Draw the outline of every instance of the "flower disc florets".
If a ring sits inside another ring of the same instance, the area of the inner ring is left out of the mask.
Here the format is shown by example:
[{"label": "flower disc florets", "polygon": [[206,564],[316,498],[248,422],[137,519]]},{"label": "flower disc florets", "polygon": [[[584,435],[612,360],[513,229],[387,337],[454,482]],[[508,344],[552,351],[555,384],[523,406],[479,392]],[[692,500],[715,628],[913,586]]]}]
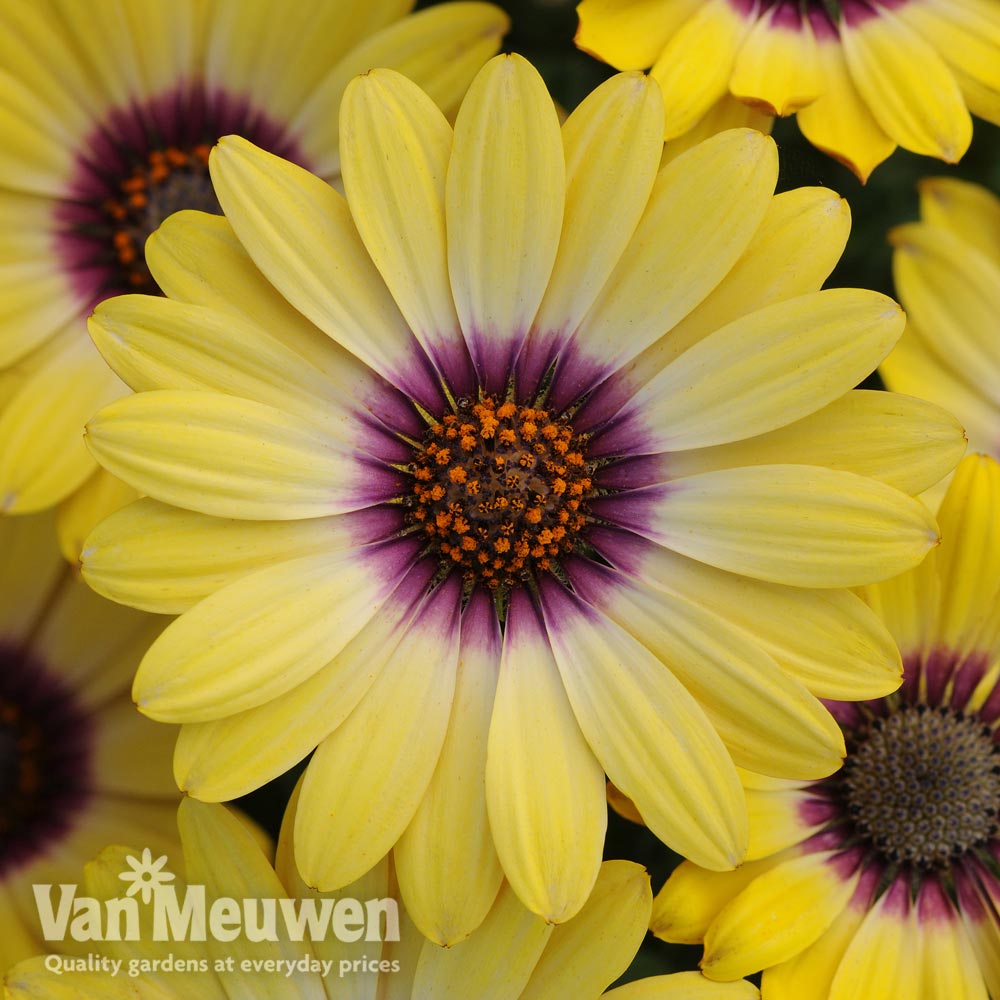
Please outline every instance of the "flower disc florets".
[{"label": "flower disc florets", "polygon": [[89,721],[72,693],[39,663],[21,651],[0,643],[0,877],[48,849],[52,841],[63,834],[90,794],[91,730]]},{"label": "flower disc florets", "polygon": [[106,236],[113,247],[120,266],[122,284],[140,291],[156,289],[144,259],[143,248],[148,237],[168,216],[184,208],[221,214],[208,172],[209,144],[200,143],[189,149],[175,146],[150,150],[145,161],[137,162],[131,173],[121,179],[118,190],[101,205],[106,217]]},{"label": "flower disc florets", "polygon": [[884,718],[876,719],[858,735],[856,747],[850,750],[845,766],[837,780],[842,782],[842,793],[858,833],[888,860],[912,863],[926,868],[941,867],[997,834],[997,812],[1000,807],[1000,758],[990,730],[974,718],[946,708],[931,710],[922,705],[905,707]]},{"label": "flower disc florets", "polygon": [[531,581],[538,573],[552,571],[559,557],[572,551],[586,522],[586,500],[593,488],[593,465],[586,460],[586,439],[576,434],[567,417],[485,395],[477,401],[459,400],[455,410],[430,427],[409,468],[414,478],[409,521],[420,526],[446,571],[458,567],[467,585],[481,583],[492,590],[507,589]]}]

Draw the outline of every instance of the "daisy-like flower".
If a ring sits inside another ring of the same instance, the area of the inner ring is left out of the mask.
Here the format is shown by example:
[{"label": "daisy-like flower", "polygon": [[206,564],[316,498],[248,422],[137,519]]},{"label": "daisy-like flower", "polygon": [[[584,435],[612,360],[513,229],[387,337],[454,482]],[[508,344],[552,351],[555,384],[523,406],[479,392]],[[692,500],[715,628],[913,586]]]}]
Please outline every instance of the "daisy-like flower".
[{"label": "daisy-like flower", "polygon": [[830,703],[845,734],[849,754],[841,772],[813,784],[750,781],[751,860],[736,873],[719,874],[683,862],[656,899],[653,931],[668,940],[705,942],[704,972],[713,979],[730,980],[763,967],[764,1000],[894,1000],[898,997],[979,1000],[1000,996],[1000,603],[1000,467],[991,457],[972,455],[961,463],[939,511],[944,543],[918,570],[865,589],[865,598],[892,630],[903,656],[906,677],[898,694],[864,703]]},{"label": "daisy-like flower", "polygon": [[234,137],[216,148],[210,167],[226,219],[183,212],[150,239],[149,265],[168,298],[124,297],[99,306],[91,327],[102,354],[137,393],[103,410],[88,426],[94,455],[148,497],[113,516],[88,540],[84,573],[98,591],[144,608],[184,613],[147,654],[133,691],[143,713],[184,724],[174,762],[178,783],[196,798],[229,800],[309,755],[295,840],[305,880],[325,890],[349,883],[395,846],[400,888],[417,925],[437,942],[460,941],[488,912],[504,875],[528,908],[558,923],[580,910],[597,876],[606,826],[605,771],[634,799],[656,835],[709,868],[733,868],[746,848],[746,815],[734,763],[777,776],[822,777],[840,766],[841,732],[815,696],[869,698],[895,689],[902,669],[888,633],[846,586],[900,572],[918,562],[938,538],[931,514],[908,495],[946,474],[965,446],[958,424],[929,403],[850,389],[895,343],[904,323],[896,303],[871,291],[818,291],[847,237],[844,203],[826,190],[772,195],[778,165],[772,140],[752,130],[724,133],[659,169],[663,109],[656,82],[633,73],[604,84],[560,128],[552,101],[535,69],[518,56],[494,59],[472,84],[453,129],[426,94],[394,71],[374,71],[349,86],[340,125],[346,198],[307,172]]},{"label": "daisy-like flower", "polygon": [[[91,944],[90,970],[74,971],[71,960],[58,971],[41,957],[28,960],[9,972],[3,983],[11,1000],[53,1000],[69,996],[117,996],[126,987],[129,996],[209,1000],[256,1000],[342,1000],[345,996],[386,997],[395,1000],[446,1000],[463,997],[487,1000],[596,1000],[603,996],[621,1000],[757,1000],[759,991],[747,982],[717,984],[695,973],[650,978],[604,992],[627,968],[645,935],[652,904],[649,878],[641,866],[623,860],[602,863],[593,893],[576,917],[558,928],[526,910],[505,885],[475,936],[448,950],[423,939],[397,899],[398,889],[391,858],[382,859],[371,871],[332,898],[310,891],[298,876],[290,849],[294,797],[272,867],[251,832],[223,807],[184,799],[177,814],[187,876],[173,885],[182,900],[189,885],[204,886],[207,910],[219,899],[257,901],[255,926],[267,929],[251,937],[249,921],[225,940],[151,940],[152,917],[147,909],[139,917],[139,941]],[[337,921],[313,922],[302,940],[293,940],[283,920],[262,920],[266,899],[288,899],[317,909],[357,901],[345,926],[354,937],[358,925],[355,913],[369,913],[367,904],[376,903],[375,915],[353,942],[337,932]],[[102,900],[120,897],[122,873],[131,860],[128,848],[110,847],[84,870],[82,894]],[[116,977],[105,963],[114,959],[121,963]],[[152,964],[170,962],[162,972]]]},{"label": "daisy-like flower", "polygon": [[1000,125],[1000,6],[993,0],[648,0],[582,0],[577,45],[620,69],[648,68],[664,89],[667,140],[707,120],[728,120],[742,101],[771,116],[796,114],[805,138],[852,169],[862,181],[898,147],[956,163],[968,149],[972,133],[970,112]]},{"label": "daisy-like flower", "polygon": [[142,653],[163,626],[161,621],[99,598],[72,574],[58,550],[51,516],[46,514],[0,521],[0,928],[0,970],[44,949],[31,885],[76,882],[81,866],[106,844],[126,839],[152,845],[162,854],[177,850],[176,836],[171,834],[178,795],[168,767],[175,730],[153,724],[136,713],[128,694],[131,678]]},{"label": "daisy-like flower", "polygon": [[34,512],[65,500],[59,526],[65,553],[75,562],[84,535],[100,515],[136,496],[98,471],[82,440],[82,424],[98,407],[128,391],[97,355],[85,331],[85,317],[102,298],[124,292],[158,290],[143,259],[144,241],[167,215],[181,208],[219,211],[207,170],[208,151],[220,136],[236,132],[332,181],[339,176],[337,105],[350,78],[371,66],[392,65],[419,80],[446,109],[454,110],[473,75],[497,49],[508,22],[504,13],[489,3],[447,3],[411,16],[412,0],[299,0],[291,6],[265,0],[178,0],[168,3],[124,0],[81,5],[77,0],[8,0],[0,13],[0,128],[4,137],[0,161],[0,301],[0,513]]},{"label": "daisy-like flower", "polygon": [[878,369],[888,387],[942,404],[965,424],[971,447],[1000,459],[1000,399],[996,388],[1000,383],[1000,346],[996,318],[1000,308],[1000,199],[984,188],[956,179],[932,178],[920,184],[921,221],[896,227],[889,236],[895,247],[893,264],[896,286],[907,311],[907,326],[902,340]]}]

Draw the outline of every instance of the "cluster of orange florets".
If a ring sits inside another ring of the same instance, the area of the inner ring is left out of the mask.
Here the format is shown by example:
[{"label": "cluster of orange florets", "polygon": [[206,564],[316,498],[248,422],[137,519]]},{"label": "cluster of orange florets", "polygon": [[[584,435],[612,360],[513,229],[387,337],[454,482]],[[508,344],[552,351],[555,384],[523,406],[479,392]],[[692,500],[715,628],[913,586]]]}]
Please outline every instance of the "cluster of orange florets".
[{"label": "cluster of orange florets", "polygon": [[585,501],[592,488],[592,469],[585,458],[583,444],[565,418],[552,418],[547,411],[488,398],[462,406],[431,427],[410,468],[414,481],[410,521],[420,524],[445,567],[459,568],[468,584],[482,583],[491,589],[510,588],[552,568],[554,559],[573,550],[586,520]]},{"label": "cluster of orange florets", "polygon": [[113,247],[127,284],[138,290],[143,290],[153,282],[144,260],[143,247],[146,237],[173,208],[159,205],[162,190],[169,181],[176,182],[178,175],[196,175],[210,189],[207,170],[210,149],[209,145],[198,145],[189,151],[173,147],[149,152],[147,163],[137,164],[130,175],[121,182],[119,195],[105,201],[103,207],[111,221]]}]

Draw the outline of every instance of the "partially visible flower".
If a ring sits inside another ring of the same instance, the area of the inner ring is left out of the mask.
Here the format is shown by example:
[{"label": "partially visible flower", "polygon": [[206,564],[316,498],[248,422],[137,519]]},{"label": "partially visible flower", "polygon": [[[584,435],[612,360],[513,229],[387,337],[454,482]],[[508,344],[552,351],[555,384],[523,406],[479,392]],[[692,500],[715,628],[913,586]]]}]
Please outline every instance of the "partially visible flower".
[{"label": "partially visible flower", "polygon": [[[55,1000],[73,996],[115,996],[126,984],[131,996],[179,1000],[237,997],[241,1000],[341,1000],[346,996],[389,997],[402,1000],[595,1000],[602,996],[622,1000],[756,1000],[759,992],[747,982],[716,984],[695,973],[655,977],[603,992],[626,970],[645,935],[652,904],[649,877],[639,865],[625,861],[603,862],[592,895],[576,917],[557,928],[526,910],[505,885],[479,930],[469,939],[447,950],[423,938],[399,903],[398,940],[392,940],[395,920],[379,915],[379,925],[352,942],[339,940],[332,926],[294,941],[282,919],[263,921],[264,905],[257,904],[257,924],[275,939],[254,940],[242,929],[233,940],[217,941],[210,932],[205,940],[152,940],[149,909],[142,910],[140,941],[90,944],[94,957],[119,959],[125,964],[116,981],[105,971],[50,971],[40,956],[18,965],[3,980],[10,1000]],[[390,857],[334,897],[309,891],[298,876],[289,847],[295,799],[287,814],[273,869],[250,831],[223,807],[184,799],[177,814],[187,876],[174,883],[181,899],[189,885],[204,885],[207,908],[220,898],[258,901],[263,899],[393,901],[399,896]],[[109,847],[85,869],[82,894],[102,900],[120,897],[120,873],[129,866],[131,848]],[[149,971],[154,963],[173,963],[174,971]]]},{"label": "partially visible flower", "polygon": [[375,70],[350,84],[340,111],[346,199],[309,173],[234,137],[219,143],[210,166],[226,218],[180,212],[150,239],[149,262],[168,297],[124,296],[101,304],[90,325],[101,353],[137,393],[101,411],[88,426],[90,447],[108,469],[149,495],[99,526],[84,551],[84,575],[101,593],[150,610],[184,612],[147,654],[133,689],[142,712],[183,724],[174,766],[180,786],[201,799],[230,800],[310,755],[295,841],[304,877],[326,891],[354,880],[394,846],[406,906],[429,938],[454,943],[478,926],[504,876],[528,907],[556,923],[570,918],[586,900],[600,864],[606,825],[605,772],[633,797],[656,836],[708,867],[735,867],[745,850],[745,812],[734,763],[781,777],[819,778],[840,766],[843,738],[817,697],[869,698],[895,689],[902,671],[890,637],[860,600],[843,589],[913,567],[938,540],[932,515],[910,496],[947,473],[965,448],[960,426],[936,406],[885,393],[851,391],[894,344],[904,325],[898,305],[873,291],[821,289],[850,227],[844,201],[822,188],[773,195],[778,166],[773,141],[750,129],[721,133],[660,169],[663,107],[655,80],[625,73],[603,84],[560,126],[542,79],[523,58],[495,58],[474,81],[453,127],[421,90],[394,71]]},{"label": "partially visible flower", "polygon": [[154,725],[137,713],[129,697],[129,682],[144,649],[163,627],[159,619],[112,604],[96,595],[74,576],[57,549],[51,515],[0,520],[0,929],[0,970],[43,949],[31,885],[77,882],[80,867],[108,842],[133,841],[152,846],[159,854],[175,852],[178,844],[171,832],[178,794],[169,770],[174,728]]},{"label": "partially visible flower", "polygon": [[1000,467],[991,457],[972,455],[959,466],[939,513],[944,542],[917,570],[865,590],[864,597],[892,629],[905,663],[904,685],[896,695],[864,703],[829,703],[844,732],[849,754],[841,772],[809,784],[748,779],[747,793],[752,822],[749,862],[735,873],[712,873],[685,861],[656,898],[653,932],[667,940],[706,943],[702,969],[712,979],[729,980],[763,968],[763,1000],[892,1000],[917,996],[931,1000],[985,1000],[1000,997],[1000,527]]},{"label": "partially visible flower", "polygon": [[476,70],[497,50],[508,20],[499,7],[479,2],[446,3],[410,16],[413,0],[295,0],[294,4],[262,0],[108,0],[104,2],[6,0],[0,8],[0,219],[0,514],[36,511],[65,501],[59,526],[65,554],[75,562],[81,541],[98,516],[137,496],[99,471],[82,442],[82,425],[95,409],[128,391],[94,351],[85,329],[85,316],[109,294],[158,290],[144,261],[144,241],[172,211],[188,208],[219,212],[206,167],[209,149],[220,136],[235,132],[334,181],[339,175],[338,104],[351,77],[374,66],[392,66],[416,78],[447,111],[453,112]]},{"label": "partially visible flower", "polygon": [[972,124],[969,111],[1000,125],[1000,5],[991,0],[618,0],[582,0],[577,45],[620,69],[648,68],[663,87],[667,112],[665,137],[672,140],[698,124],[706,115],[719,113],[718,102],[734,97],[772,116],[798,113],[799,126],[808,140],[852,169],[863,181],[897,146],[951,162],[959,160],[971,142]]},{"label": "partially visible flower", "polygon": [[971,448],[1000,458],[1000,222],[1000,198],[978,185],[956,179],[930,178],[920,183],[920,221],[896,227],[889,236],[894,246],[893,265],[896,288],[907,313],[907,326],[901,341],[879,367],[880,374],[889,388],[936,402],[955,414],[966,428]]}]

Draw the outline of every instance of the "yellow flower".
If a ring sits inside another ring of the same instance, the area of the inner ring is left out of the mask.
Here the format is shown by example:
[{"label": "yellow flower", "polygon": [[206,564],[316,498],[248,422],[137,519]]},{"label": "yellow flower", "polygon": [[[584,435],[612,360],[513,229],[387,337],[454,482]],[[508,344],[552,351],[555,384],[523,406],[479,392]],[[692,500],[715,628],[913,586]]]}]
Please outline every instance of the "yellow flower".
[{"label": "yellow flower", "polygon": [[959,425],[932,405],[883,393],[850,391],[899,338],[904,318],[893,301],[866,290],[819,290],[847,238],[846,206],[831,192],[814,188],[773,196],[777,165],[773,141],[752,130],[722,133],[659,170],[663,108],[656,83],[638,74],[619,75],[592,94],[562,127],[538,73],[517,56],[492,60],[473,83],[453,128],[425,94],[394,71],[372,71],[347,88],[340,121],[346,199],[309,173],[234,137],[220,142],[210,168],[226,219],[190,212],[175,215],[150,239],[149,265],[168,298],[126,296],[100,305],[91,327],[101,353],[137,393],[106,408],[89,423],[89,445],[104,466],[149,496],[106,520],[85,546],[85,576],[101,593],[146,609],[183,613],[144,658],[133,691],[143,713],[183,725],[174,764],[179,785],[198,798],[223,801],[252,789],[317,750],[307,768],[295,846],[306,881],[325,890],[353,881],[394,846],[403,898],[424,934],[443,943],[466,937],[488,912],[504,874],[528,908],[558,923],[580,910],[597,876],[606,826],[604,772],[629,793],[658,837],[708,867],[733,868],[747,847],[743,796],[733,764],[787,777],[825,776],[841,764],[841,732],[816,697],[871,698],[895,689],[902,669],[887,632],[847,587],[912,568],[938,539],[933,517],[910,496],[946,474],[965,448]]},{"label": "yellow flower", "polygon": [[103,2],[8,0],[0,12],[0,129],[0,216],[4,221],[0,242],[0,513],[37,511],[64,501],[59,527],[64,552],[75,563],[82,540],[99,515],[135,498],[135,493],[98,472],[81,439],[81,426],[96,408],[128,391],[96,354],[85,332],[85,318],[99,300],[125,291],[158,291],[142,258],[145,239],[170,212],[184,208],[219,211],[206,168],[209,149],[222,134],[239,133],[333,181],[339,174],[337,106],[350,77],[373,66],[390,65],[417,78],[446,109],[454,110],[476,70],[495,52],[507,27],[506,14],[490,4],[462,1],[409,16],[412,0],[300,0],[288,5],[269,0],[110,0]]},{"label": "yellow flower", "polygon": [[74,882],[81,866],[108,842],[136,839],[161,853],[177,851],[172,825],[178,795],[168,767],[175,729],[152,724],[136,712],[127,693],[141,653],[163,627],[159,619],[105,602],[74,577],[58,550],[51,515],[0,520],[0,929],[0,971],[43,949],[31,885]]},{"label": "yellow flower", "polygon": [[[152,906],[135,904],[137,941],[89,944],[90,968],[74,972],[70,955],[60,971],[40,957],[28,960],[9,972],[4,981],[9,1000],[55,1000],[69,996],[157,997],[163,1000],[213,1000],[236,996],[243,1000],[341,1000],[346,996],[391,997],[397,1000],[444,1000],[595,1000],[602,995],[619,1000],[758,1000],[758,991],[747,982],[716,984],[695,973],[650,978],[604,992],[628,967],[646,932],[653,898],[648,876],[639,865],[626,861],[603,862],[593,892],[577,916],[558,928],[526,910],[506,885],[502,888],[478,932],[469,939],[447,950],[422,938],[400,902],[391,858],[385,858],[356,882],[332,896],[311,892],[300,879],[289,851],[295,799],[285,819],[274,868],[244,825],[223,807],[185,799],[177,813],[187,876],[170,884],[180,906],[194,886],[204,886],[205,908],[209,915],[222,904],[240,915],[227,921],[226,941],[216,937],[210,915],[203,943],[176,935],[170,940],[152,940]],[[107,901],[122,897],[121,879],[139,852],[133,848],[110,847],[85,869],[81,895]],[[300,909],[328,907],[326,921],[314,921],[301,936],[279,915],[268,921],[266,901],[289,897]],[[357,900],[361,920],[339,921],[336,907]],[[253,901],[252,919],[243,900]]]},{"label": "yellow flower", "polygon": [[800,128],[808,140],[852,169],[862,181],[898,147],[957,163],[969,146],[973,129],[969,112],[1000,125],[1000,6],[993,0],[648,0],[582,0],[577,45],[620,69],[650,69],[663,88],[667,110],[665,138],[674,139],[706,119],[732,118],[740,101],[770,116],[797,114]]},{"label": "yellow flower", "polygon": [[891,629],[906,664],[900,693],[863,703],[829,703],[844,732],[849,754],[842,771],[812,784],[749,779],[747,789],[751,828],[750,861],[736,873],[719,874],[684,862],[668,881],[654,905],[653,932],[672,941],[705,942],[704,972],[711,978],[727,981],[764,967],[762,993],[765,1000],[894,1000],[898,997],[983,999],[1000,996],[1000,775],[997,727],[1000,711],[1000,467],[991,457],[972,455],[961,463],[939,511],[944,543],[916,571],[864,589],[864,597]]},{"label": "yellow flower", "polygon": [[935,178],[921,182],[921,221],[896,227],[889,237],[895,247],[893,264],[896,287],[907,312],[907,327],[902,339],[878,370],[889,388],[936,402],[955,414],[967,429],[971,448],[1000,458],[1000,350],[996,319],[1000,309],[1000,199],[982,187],[955,179]]}]

